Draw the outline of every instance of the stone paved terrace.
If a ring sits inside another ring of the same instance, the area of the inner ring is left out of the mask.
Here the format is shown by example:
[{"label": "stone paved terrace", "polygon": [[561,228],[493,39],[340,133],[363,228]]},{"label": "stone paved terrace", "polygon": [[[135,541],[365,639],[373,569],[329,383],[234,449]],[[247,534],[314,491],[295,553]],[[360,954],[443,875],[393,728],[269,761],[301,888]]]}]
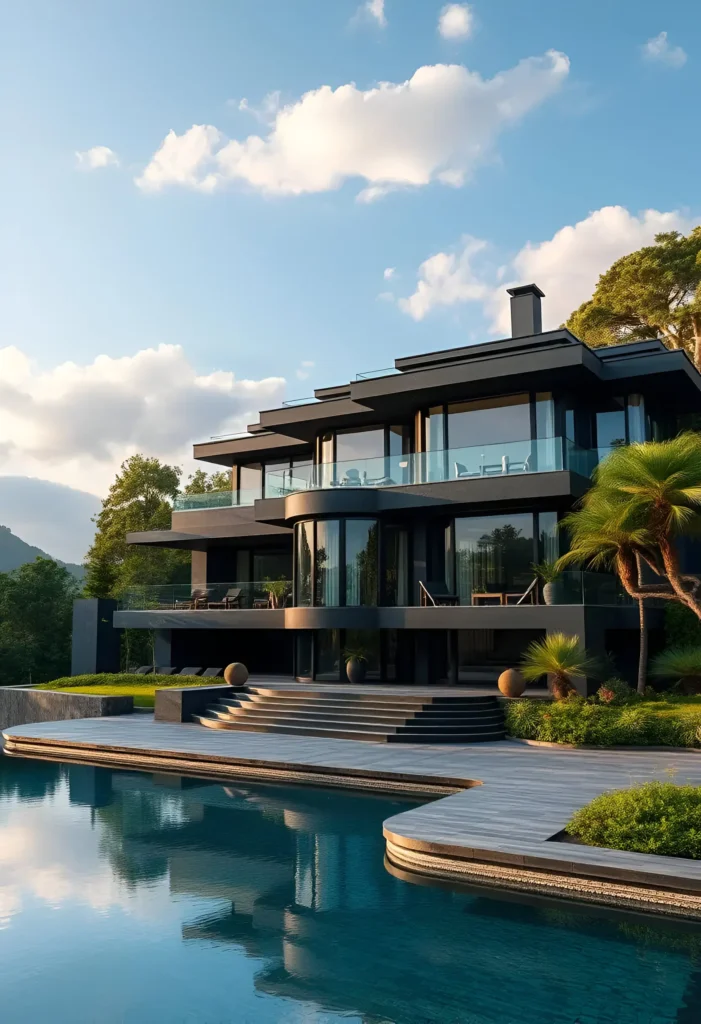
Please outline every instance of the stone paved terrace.
[{"label": "stone paved terrace", "polygon": [[650,779],[666,779],[672,771],[676,781],[701,785],[701,753],[651,750],[578,750],[536,747],[512,741],[464,746],[386,745],[311,737],[209,731],[195,725],[156,723],[151,716],[141,715],[17,726],[4,732],[8,753],[190,774],[204,774],[224,779],[240,776],[262,780],[348,786],[423,794],[431,801],[389,819],[385,824],[390,869],[431,875],[435,877],[557,893],[605,902],[630,903],[693,916],[701,916],[701,861],[628,853],[550,841],[561,831],[573,811],[602,791]]}]

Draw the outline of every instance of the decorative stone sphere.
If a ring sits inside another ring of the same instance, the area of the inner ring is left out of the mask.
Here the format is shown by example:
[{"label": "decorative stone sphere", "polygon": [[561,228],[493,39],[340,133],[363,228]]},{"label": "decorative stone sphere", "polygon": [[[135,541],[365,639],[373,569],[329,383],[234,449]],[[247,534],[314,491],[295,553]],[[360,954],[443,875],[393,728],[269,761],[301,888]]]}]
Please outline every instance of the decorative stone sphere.
[{"label": "decorative stone sphere", "polygon": [[498,677],[498,686],[501,693],[508,698],[516,698],[521,696],[524,692],[526,688],[526,683],[521,673],[515,669],[507,669]]},{"label": "decorative stone sphere", "polygon": [[249,678],[249,673],[247,667],[242,663],[235,662],[228,665],[224,671],[224,678],[225,682],[232,686],[244,686]]}]

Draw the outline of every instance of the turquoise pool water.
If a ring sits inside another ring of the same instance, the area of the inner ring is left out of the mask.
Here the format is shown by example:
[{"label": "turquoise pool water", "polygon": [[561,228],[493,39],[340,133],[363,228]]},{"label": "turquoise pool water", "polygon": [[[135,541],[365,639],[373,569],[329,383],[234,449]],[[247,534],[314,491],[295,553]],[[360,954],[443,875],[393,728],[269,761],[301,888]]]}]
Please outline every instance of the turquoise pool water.
[{"label": "turquoise pool water", "polygon": [[383,865],[382,820],[413,804],[338,791],[239,784],[225,786],[192,779],[0,758],[0,1021],[4,1024],[375,1024],[695,1024],[701,1023],[701,927],[571,904],[417,885],[392,876]]}]

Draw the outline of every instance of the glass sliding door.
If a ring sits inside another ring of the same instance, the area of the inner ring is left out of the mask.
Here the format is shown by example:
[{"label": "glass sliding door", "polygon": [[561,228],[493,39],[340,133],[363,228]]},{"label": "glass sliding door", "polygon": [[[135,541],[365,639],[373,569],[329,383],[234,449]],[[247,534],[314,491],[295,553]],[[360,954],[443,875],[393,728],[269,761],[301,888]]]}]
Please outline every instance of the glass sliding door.
[{"label": "glass sliding door", "polygon": [[560,532],[558,529],[557,512],[541,512],[538,516],[539,544],[539,559],[548,562],[554,562],[559,558],[560,552]]},{"label": "glass sliding door", "polygon": [[519,595],[525,592],[534,577],[531,566],[537,557],[534,545],[533,515],[529,513],[500,516],[487,516],[456,519],[454,528],[455,560],[455,590],[463,605],[482,603],[506,603],[506,596]]},{"label": "glass sliding door", "polygon": [[295,527],[295,605],[301,607],[312,606],[312,572],[314,545],[314,522],[298,523]]},{"label": "glass sliding door", "polygon": [[409,539],[407,530],[396,526],[386,526],[384,533],[384,546],[385,556],[384,603],[389,606],[403,607],[409,605]]},{"label": "glass sliding door", "polygon": [[340,631],[336,629],[316,630],[314,645],[315,649],[316,671],[315,676],[316,680],[338,681],[340,677],[341,658],[340,645]]},{"label": "glass sliding door", "polygon": [[373,606],[377,604],[378,576],[378,523],[374,520],[348,519],[345,523],[345,605],[350,606]]},{"label": "glass sliding door", "polygon": [[340,530],[340,524],[338,520],[323,520],[316,523],[315,576],[315,605],[320,606],[339,606]]}]

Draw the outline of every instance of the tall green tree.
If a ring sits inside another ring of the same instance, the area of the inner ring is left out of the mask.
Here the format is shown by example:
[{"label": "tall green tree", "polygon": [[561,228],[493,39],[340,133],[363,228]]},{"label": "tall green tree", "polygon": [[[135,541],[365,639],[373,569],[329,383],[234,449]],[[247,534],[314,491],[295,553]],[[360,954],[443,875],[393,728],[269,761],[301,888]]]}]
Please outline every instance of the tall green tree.
[{"label": "tall green tree", "polygon": [[86,574],[85,594],[91,597],[115,597],[131,586],[188,582],[190,558],[189,552],[171,549],[127,545],[127,533],[171,529],[172,501],[178,492],[181,470],[177,467],[161,463],[158,459],[136,454],[124,462],[96,518],[96,535],[85,561]]},{"label": "tall green tree", "polygon": [[231,490],[232,486],[231,472],[223,471],[214,472],[210,475],[201,469],[197,469],[194,474],[191,474],[188,478],[188,482],[184,488],[184,493],[189,494],[198,494],[216,491],[224,491]]},{"label": "tall green tree", "polygon": [[592,347],[647,339],[659,336],[669,348],[685,350],[701,369],[701,227],[695,227],[687,237],[675,231],[657,234],[654,245],[644,247],[618,260],[600,277],[593,296],[572,313],[565,326]]},{"label": "tall green tree", "polygon": [[8,573],[0,573],[0,684],[6,685],[48,681],[70,673],[72,616],[73,601],[79,594],[79,585],[69,571],[52,560],[41,557]]}]

